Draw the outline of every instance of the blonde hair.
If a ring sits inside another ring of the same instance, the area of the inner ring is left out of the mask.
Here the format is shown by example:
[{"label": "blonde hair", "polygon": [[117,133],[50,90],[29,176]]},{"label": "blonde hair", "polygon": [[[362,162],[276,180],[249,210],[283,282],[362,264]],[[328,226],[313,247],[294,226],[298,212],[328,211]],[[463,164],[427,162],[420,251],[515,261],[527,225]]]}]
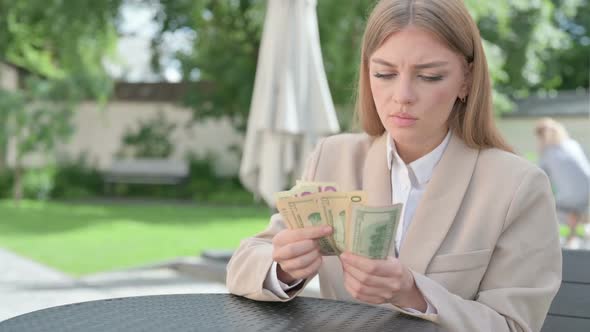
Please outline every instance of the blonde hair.
[{"label": "blonde hair", "polygon": [[361,57],[356,103],[356,117],[365,132],[372,136],[381,136],[385,129],[378,115],[371,91],[369,79],[369,58],[391,34],[400,31],[405,27],[411,25],[422,28],[432,33],[453,51],[462,56],[471,67],[471,85],[465,103],[457,99],[448,120],[449,128],[469,146],[475,148],[498,148],[506,151],[513,152],[512,148],[507,144],[495,126],[492,102],[492,92],[489,72],[478,28],[461,0],[381,0],[375,6],[368,20],[362,42]]},{"label": "blonde hair", "polygon": [[551,145],[555,145],[559,144],[563,141],[569,137],[567,132],[563,125],[556,121],[550,118],[546,117],[537,121],[535,128],[535,133],[540,143],[542,148]]}]

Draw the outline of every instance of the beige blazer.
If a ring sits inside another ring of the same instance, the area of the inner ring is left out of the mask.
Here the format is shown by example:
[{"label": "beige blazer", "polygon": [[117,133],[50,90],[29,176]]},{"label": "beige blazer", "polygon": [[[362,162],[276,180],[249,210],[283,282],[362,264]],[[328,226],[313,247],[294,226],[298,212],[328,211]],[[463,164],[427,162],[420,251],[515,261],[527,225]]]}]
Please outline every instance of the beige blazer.
[{"label": "beige blazer", "polygon": [[[428,301],[436,310],[438,314],[415,314],[389,304],[382,306],[433,321],[449,331],[539,331],[561,282],[561,257],[554,201],[547,177],[539,168],[517,156],[497,149],[478,150],[467,147],[460,138],[453,135],[420,201],[402,245],[399,258],[413,273],[416,284]],[[376,138],[361,134],[343,134],[330,137],[320,142],[309,159],[303,175],[304,180],[336,182],[343,191],[367,190],[369,205],[391,205],[390,173],[387,166],[386,149],[386,135]],[[231,293],[262,301],[289,301],[302,290],[290,293],[290,299],[282,300],[263,287],[263,282],[272,263],[272,237],[285,227],[280,214],[271,216],[269,227],[257,236],[243,240],[227,267],[227,287]],[[324,257],[319,276],[322,298],[355,301],[344,287],[342,268],[338,257]]]}]

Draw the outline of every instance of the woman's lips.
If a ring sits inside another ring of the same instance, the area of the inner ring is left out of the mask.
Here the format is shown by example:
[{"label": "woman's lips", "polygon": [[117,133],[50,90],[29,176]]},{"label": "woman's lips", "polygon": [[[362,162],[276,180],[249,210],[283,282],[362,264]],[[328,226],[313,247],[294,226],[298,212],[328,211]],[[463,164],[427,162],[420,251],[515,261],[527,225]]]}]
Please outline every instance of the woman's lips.
[{"label": "woman's lips", "polygon": [[407,127],[411,126],[415,124],[417,120],[417,118],[411,116],[406,114],[395,114],[391,116],[392,119],[394,124],[399,127]]}]

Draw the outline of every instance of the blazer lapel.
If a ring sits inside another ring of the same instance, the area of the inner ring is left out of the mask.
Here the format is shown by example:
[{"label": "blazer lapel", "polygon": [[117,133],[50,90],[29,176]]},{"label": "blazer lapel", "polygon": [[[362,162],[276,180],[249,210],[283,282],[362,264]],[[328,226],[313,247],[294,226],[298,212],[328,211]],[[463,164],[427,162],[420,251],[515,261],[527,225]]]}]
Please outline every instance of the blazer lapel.
[{"label": "blazer lapel", "polygon": [[428,265],[445,238],[451,226],[458,211],[472,176],[479,152],[466,146],[461,139],[453,134],[447,148],[435,169],[432,177],[419,203],[409,228],[406,232],[404,240],[400,249],[400,259],[406,266],[419,273],[424,274]]},{"label": "blazer lapel", "polygon": [[362,189],[367,192],[367,205],[372,206],[384,206],[391,205],[392,201],[391,190],[391,173],[388,168],[387,159],[387,132],[380,137],[376,139],[368,150],[363,169],[362,185]]}]

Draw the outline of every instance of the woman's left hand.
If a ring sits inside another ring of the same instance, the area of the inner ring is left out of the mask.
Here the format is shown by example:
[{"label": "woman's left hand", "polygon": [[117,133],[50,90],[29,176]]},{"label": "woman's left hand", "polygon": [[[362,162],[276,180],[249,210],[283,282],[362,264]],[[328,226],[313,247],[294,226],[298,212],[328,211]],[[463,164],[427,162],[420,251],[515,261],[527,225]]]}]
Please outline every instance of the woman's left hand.
[{"label": "woman's left hand", "polygon": [[346,289],[355,299],[372,304],[390,303],[403,308],[412,308],[420,311],[425,312],[427,308],[427,304],[419,289],[416,287],[412,273],[397,259],[393,257],[389,257],[384,260],[375,260],[356,255],[346,252],[339,256],[341,260],[344,271],[344,281]]}]

